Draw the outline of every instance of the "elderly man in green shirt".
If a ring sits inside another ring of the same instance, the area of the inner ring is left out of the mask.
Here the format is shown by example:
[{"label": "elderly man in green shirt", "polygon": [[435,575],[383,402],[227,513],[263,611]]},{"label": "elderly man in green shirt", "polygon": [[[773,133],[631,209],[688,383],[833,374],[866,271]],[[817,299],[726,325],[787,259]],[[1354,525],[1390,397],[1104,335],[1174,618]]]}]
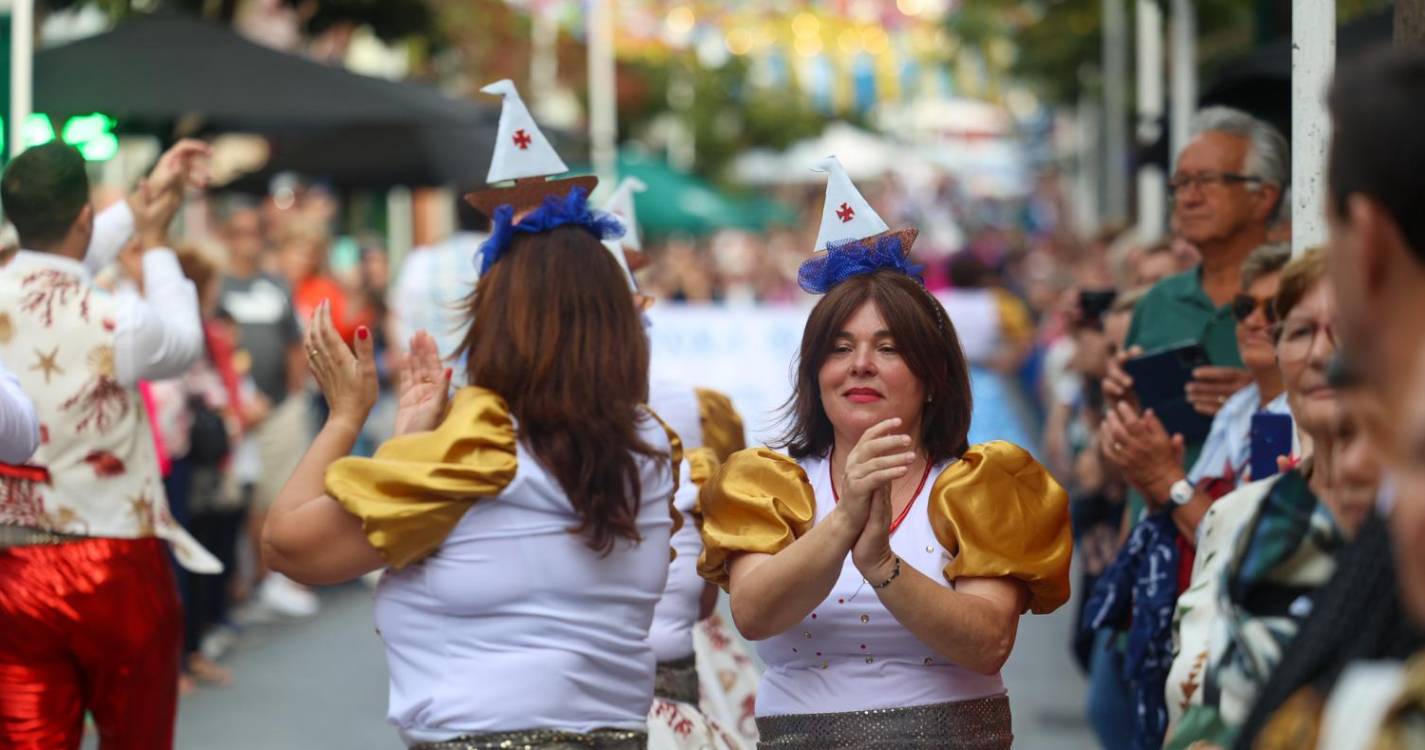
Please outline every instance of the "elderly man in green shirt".
[{"label": "elderly man in green shirt", "polygon": [[[1202,109],[1193,120],[1193,137],[1181,152],[1170,185],[1174,201],[1174,222],[1181,236],[1199,248],[1202,258],[1200,266],[1157,283],[1137,306],[1123,355],[1112,365],[1102,388],[1111,405],[1104,426],[1104,452],[1137,485],[1132,467],[1143,465],[1143,441],[1134,438],[1156,432],[1155,416],[1142,414],[1133,395],[1132,380],[1120,365],[1129,358],[1188,341],[1200,343],[1212,365],[1197,369],[1185,395],[1198,413],[1213,417],[1231,395],[1250,382],[1237,348],[1231,302],[1240,289],[1240,270],[1248,255],[1266,241],[1289,183],[1289,149],[1286,141],[1273,127],[1244,113],[1222,107]],[[1193,528],[1212,501],[1183,480],[1174,484],[1170,497],[1146,498],[1153,507],[1169,504],[1180,527]],[[1202,443],[1185,443],[1183,473],[1196,461]]]}]

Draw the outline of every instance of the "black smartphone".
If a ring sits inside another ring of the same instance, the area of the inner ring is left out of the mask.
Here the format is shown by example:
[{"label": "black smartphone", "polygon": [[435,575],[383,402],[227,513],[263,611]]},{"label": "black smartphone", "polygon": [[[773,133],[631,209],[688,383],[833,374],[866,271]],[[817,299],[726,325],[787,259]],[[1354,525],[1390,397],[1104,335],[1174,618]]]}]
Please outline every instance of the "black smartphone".
[{"label": "black smartphone", "polygon": [[1269,413],[1257,413],[1252,416],[1250,428],[1250,476],[1253,481],[1273,476],[1278,473],[1277,458],[1291,456],[1293,448],[1293,420],[1290,415]]},{"label": "black smartphone", "polygon": [[1117,297],[1117,290],[1109,289],[1084,289],[1079,292],[1079,307],[1084,321],[1091,321],[1099,319],[1111,308]]},{"label": "black smartphone", "polygon": [[1152,409],[1169,434],[1182,434],[1188,443],[1199,443],[1205,439],[1210,431],[1212,419],[1197,412],[1187,400],[1186,385],[1193,380],[1193,370],[1210,364],[1205,351],[1199,343],[1190,341],[1169,346],[1124,362],[1124,370],[1134,379],[1134,390],[1143,409]]}]

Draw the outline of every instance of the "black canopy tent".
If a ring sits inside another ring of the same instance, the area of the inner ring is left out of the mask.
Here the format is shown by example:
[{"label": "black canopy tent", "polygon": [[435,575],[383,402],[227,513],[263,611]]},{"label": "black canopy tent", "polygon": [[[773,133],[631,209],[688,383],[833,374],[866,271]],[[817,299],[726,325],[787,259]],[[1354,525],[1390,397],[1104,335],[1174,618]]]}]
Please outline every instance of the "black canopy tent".
[{"label": "black canopy tent", "polygon": [[272,144],[272,158],[262,172],[296,171],[344,185],[439,184],[458,179],[484,178],[499,116],[499,106],[451,98],[428,86],[373,78],[259,45],[223,26],[176,14],[159,14],[133,19],[105,33],[42,51],[36,55],[34,109],[48,114],[59,124],[71,116],[100,111],[118,120],[120,132],[153,134],[168,140],[175,136],[175,123],[192,118],[196,135],[241,131],[266,136]]}]

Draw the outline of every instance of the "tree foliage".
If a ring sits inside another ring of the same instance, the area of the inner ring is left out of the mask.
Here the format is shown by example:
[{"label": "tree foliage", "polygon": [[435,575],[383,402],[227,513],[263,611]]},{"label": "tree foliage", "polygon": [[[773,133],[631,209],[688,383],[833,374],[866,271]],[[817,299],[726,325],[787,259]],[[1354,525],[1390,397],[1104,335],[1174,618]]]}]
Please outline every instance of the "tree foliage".
[{"label": "tree foliage", "polygon": [[[1102,53],[1102,11],[1104,0],[1027,0],[1013,3],[996,0],[963,0],[958,11],[947,18],[947,27],[961,39],[962,44],[981,48],[995,38],[1010,38],[1019,50],[1010,74],[1034,86],[1043,98],[1059,104],[1076,101],[1084,84],[1083,67],[1098,68]],[[1197,19],[1199,63],[1205,67],[1248,51],[1252,46],[1290,33],[1290,0],[1194,0]],[[1337,0],[1338,16],[1343,22],[1390,5],[1392,0]],[[1132,45],[1135,0],[1114,0],[1124,4],[1127,18],[1128,44]],[[1157,0],[1166,21],[1171,16],[1171,0]]]}]

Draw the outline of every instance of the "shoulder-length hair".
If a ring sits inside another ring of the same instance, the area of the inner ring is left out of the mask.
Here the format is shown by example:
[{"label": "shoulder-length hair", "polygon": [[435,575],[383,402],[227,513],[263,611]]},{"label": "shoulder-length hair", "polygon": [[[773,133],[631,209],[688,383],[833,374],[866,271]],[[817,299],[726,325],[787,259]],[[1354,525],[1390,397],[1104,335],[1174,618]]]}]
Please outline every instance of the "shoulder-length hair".
[{"label": "shoulder-length hair", "polygon": [[921,443],[932,463],[961,455],[968,448],[967,437],[971,420],[972,402],[967,363],[955,331],[941,304],[913,279],[893,269],[850,277],[827,292],[811,311],[804,333],[797,362],[793,394],[783,409],[788,429],[777,445],[795,458],[826,455],[835,443],[834,430],[823,405],[818,375],[846,322],[866,302],[874,304],[887,325],[902,357],[924,388],[927,401],[922,408]]},{"label": "shoulder-length hair", "polygon": [[640,540],[636,525],[641,495],[639,456],[668,458],[643,440],[638,431],[648,393],[649,345],[620,267],[600,241],[584,229],[567,225],[538,234],[516,235],[505,255],[479,279],[467,307],[473,321],[459,351],[467,357],[468,383],[497,392],[508,403],[521,439],[564,489],[581,521],[571,532],[588,534],[588,547],[606,555],[618,539]]}]

